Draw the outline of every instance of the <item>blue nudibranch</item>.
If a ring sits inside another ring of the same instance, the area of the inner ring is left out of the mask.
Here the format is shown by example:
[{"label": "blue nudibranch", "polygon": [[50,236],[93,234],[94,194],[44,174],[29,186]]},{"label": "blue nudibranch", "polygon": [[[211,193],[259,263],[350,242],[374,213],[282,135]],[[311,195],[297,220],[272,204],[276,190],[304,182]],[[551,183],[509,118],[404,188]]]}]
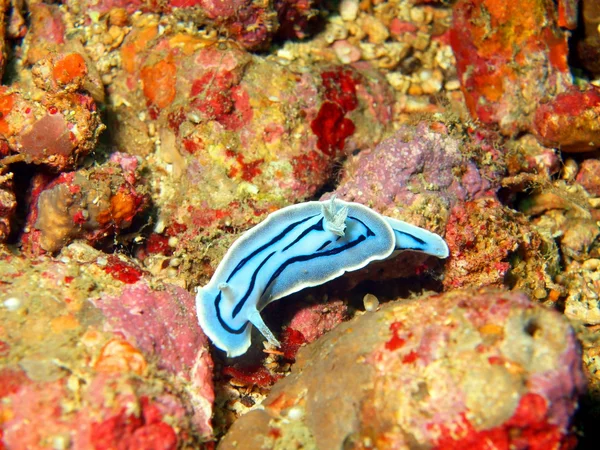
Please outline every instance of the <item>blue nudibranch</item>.
[{"label": "blue nudibranch", "polygon": [[197,291],[196,304],[199,324],[215,345],[232,357],[244,354],[250,345],[251,324],[255,326],[271,344],[278,346],[279,342],[262,320],[260,312],[267,304],[305,288],[318,285],[352,271],[360,269],[372,261],[385,259],[406,250],[421,252],[443,258],[450,254],[447,245],[441,237],[424,229],[382,215],[361,204],[332,199],[324,202],[313,201],[290,206],[270,214],[267,219],[243,234],[228,250],[209,283]]}]

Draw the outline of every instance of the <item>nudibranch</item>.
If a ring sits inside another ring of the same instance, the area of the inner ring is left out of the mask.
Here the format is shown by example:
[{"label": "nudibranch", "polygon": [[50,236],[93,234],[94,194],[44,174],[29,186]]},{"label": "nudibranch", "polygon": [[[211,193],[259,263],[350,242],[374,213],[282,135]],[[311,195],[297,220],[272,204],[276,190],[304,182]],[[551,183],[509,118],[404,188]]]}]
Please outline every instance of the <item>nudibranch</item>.
[{"label": "nudibranch", "polygon": [[232,357],[243,355],[250,345],[251,324],[255,326],[272,345],[279,346],[278,341],[262,319],[260,311],[271,302],[306,288],[322,284],[347,272],[358,270],[373,261],[385,259],[405,250],[417,251],[443,258],[449,255],[448,246],[440,236],[411,224],[384,216],[363,205],[334,199],[322,202],[312,201],[289,206],[272,213],[262,222],[244,233],[229,249],[208,284],[197,291],[196,304],[200,326],[216,346]]}]

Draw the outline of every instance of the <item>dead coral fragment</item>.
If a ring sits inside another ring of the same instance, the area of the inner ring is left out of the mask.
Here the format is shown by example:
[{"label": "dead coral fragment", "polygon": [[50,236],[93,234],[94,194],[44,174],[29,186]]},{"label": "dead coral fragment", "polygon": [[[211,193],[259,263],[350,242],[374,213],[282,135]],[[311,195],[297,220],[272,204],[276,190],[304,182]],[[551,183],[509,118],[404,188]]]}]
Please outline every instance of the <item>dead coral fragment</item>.
[{"label": "dead coral fragment", "polygon": [[10,233],[11,229],[11,221],[14,215],[17,206],[15,194],[13,188],[12,177],[12,173],[2,174],[0,171],[0,243],[5,241]]},{"label": "dead coral fragment", "polygon": [[33,80],[38,87],[43,90],[54,94],[68,92],[73,92],[83,88],[85,78],[88,72],[87,66],[83,57],[78,53],[68,53],[66,54],[54,53],[39,61],[32,69]]},{"label": "dead coral fragment", "polygon": [[486,198],[458,205],[452,210],[446,230],[446,239],[451,250],[445,273],[444,285],[448,288],[492,286],[508,286],[529,292],[538,299],[545,298],[548,294],[547,289],[553,288],[552,277],[558,270],[558,259],[545,256],[556,254],[557,250],[553,241],[534,230],[527,223],[526,218],[501,205],[496,199]]},{"label": "dead coral fragment", "polygon": [[28,100],[19,87],[2,87],[0,91],[0,136],[1,154],[19,153],[24,161],[45,165],[56,171],[60,171],[74,167],[79,158],[89,153],[95,146],[98,137],[105,127],[101,122],[94,101],[88,95],[78,92],[56,95],[50,94],[42,95],[41,101]]},{"label": "dead coral fragment", "polygon": [[[62,174],[41,191],[28,220],[35,229],[24,237],[24,241],[29,244],[30,250],[37,254],[41,251],[55,252],[72,240],[78,238],[83,238],[94,244],[111,235],[115,235],[130,226],[135,216],[144,210],[147,204],[147,196],[137,185],[136,164],[128,166],[120,166],[113,161],[103,166]],[[136,160],[130,156],[125,158]]]}]

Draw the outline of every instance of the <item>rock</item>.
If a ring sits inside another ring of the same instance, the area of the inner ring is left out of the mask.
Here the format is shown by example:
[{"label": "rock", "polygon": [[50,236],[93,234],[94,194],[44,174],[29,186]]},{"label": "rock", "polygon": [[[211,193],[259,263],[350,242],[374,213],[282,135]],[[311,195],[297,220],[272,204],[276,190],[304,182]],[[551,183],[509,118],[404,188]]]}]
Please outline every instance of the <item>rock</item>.
[{"label": "rock", "polygon": [[259,4],[250,0],[235,0],[231,1],[213,0],[172,0],[161,2],[146,0],[122,1],[124,0],[78,1],[65,1],[71,13],[83,19],[91,12],[97,15],[114,14],[114,10],[123,10],[129,17],[136,12],[157,13],[172,21],[182,18],[210,31],[232,40],[242,47],[249,50],[263,50],[267,48],[274,37],[289,39],[305,38],[310,32],[311,25],[317,20],[316,0],[311,0],[299,2],[290,0],[279,0],[263,4]]},{"label": "rock", "polygon": [[277,13],[277,18],[280,26],[277,30],[276,37],[282,39],[300,39],[307,38],[314,30],[319,21],[319,12],[320,0],[297,1],[295,0],[274,0],[274,7]]},{"label": "rock", "polygon": [[533,123],[533,131],[543,145],[557,147],[566,152],[584,152],[593,150],[600,147],[600,96],[600,88],[590,85],[582,89],[576,86],[569,87],[566,91],[559,94],[550,100],[538,106]]},{"label": "rock", "polygon": [[[489,195],[499,187],[499,179],[504,167],[499,161],[501,154],[493,149],[485,137],[464,135],[464,142],[449,134],[445,126],[440,123],[429,125],[422,123],[415,127],[405,126],[380,144],[349,158],[345,164],[342,178],[333,194],[347,201],[354,201],[368,205],[382,214],[413,222],[419,226],[425,226],[429,218],[439,221],[447,215],[447,210],[457,203]],[[487,153],[491,160],[485,163],[479,158],[476,148]],[[438,232],[439,223],[434,223],[428,227]],[[401,210],[395,205],[404,205]]]},{"label": "rock", "polygon": [[558,249],[554,241],[530,226],[526,217],[503,206],[496,199],[481,199],[456,205],[451,211],[446,230],[446,240],[450,249],[450,256],[446,262],[443,283],[447,289],[464,287],[507,286],[525,291],[540,299],[545,298],[552,287],[554,275],[559,272],[559,258],[546,255],[555,255]]},{"label": "rock", "polygon": [[148,198],[140,181],[137,157],[115,153],[109,162],[89,169],[80,169],[74,172],[63,172],[57,178],[46,184],[42,182],[34,189],[32,203],[28,218],[28,232],[22,236],[22,241],[29,252],[36,254],[47,252],[54,253],[76,238],[84,239],[92,244],[102,244],[107,237],[114,237],[130,226],[135,218],[141,214],[148,205]]},{"label": "rock", "polygon": [[[450,223],[453,208],[459,209],[474,199],[483,199],[493,197],[499,188],[502,175],[506,170],[505,159],[502,150],[493,145],[495,134],[482,131],[451,133],[443,122],[422,123],[416,126],[403,126],[396,133],[379,144],[348,158],[344,166],[341,179],[335,191],[324,195],[322,200],[334,195],[347,201],[353,201],[367,205],[384,215],[400,219],[442,235],[451,230],[454,225]],[[405,252],[392,260],[373,264],[357,273],[345,277],[349,282],[349,288],[366,279],[383,279],[418,276],[428,269],[439,267],[444,263],[416,252]],[[446,283],[451,279],[457,282],[452,275],[445,275]],[[509,254],[504,250],[496,249],[506,258]]]},{"label": "rock", "polygon": [[[303,72],[297,72],[272,60],[258,58],[233,45],[215,45],[199,38],[181,34],[159,36],[153,27],[132,31],[122,46],[123,68],[113,81],[111,95],[126,99],[113,109],[120,119],[117,144],[119,149],[146,157],[152,174],[163,174],[150,178],[152,200],[159,212],[154,232],[167,239],[174,236],[173,256],[186,255],[187,260],[177,270],[189,272],[189,283],[203,283],[237,233],[262,220],[268,212],[311,197],[329,181],[336,165],[351,152],[380,141],[389,128],[392,113],[393,93],[381,75],[364,63],[355,66],[316,65]],[[140,116],[144,119],[156,146],[147,141],[130,143],[139,134]],[[206,250],[206,239],[218,235],[224,236],[219,245]],[[206,266],[189,263],[193,259],[206,261]]]},{"label": "rock", "polygon": [[5,174],[0,174],[0,244],[6,241],[10,234],[12,229],[12,224],[17,206],[13,183],[13,174],[9,172]]},{"label": "rock", "polygon": [[335,299],[330,299],[325,303],[309,303],[302,301],[297,301],[282,306],[283,313],[280,311],[278,315],[283,315],[286,326],[281,333],[281,349],[284,359],[289,361],[293,361],[298,350],[302,345],[312,342],[331,330],[350,317],[350,313],[348,305],[341,300]]},{"label": "rock", "polygon": [[14,3],[12,3],[8,13],[7,36],[12,39],[19,39],[24,37],[28,31],[26,21],[23,15],[23,5]]},{"label": "rock", "polygon": [[[498,124],[504,134],[512,135],[522,130],[530,130],[536,105],[565,90],[572,83],[567,60],[568,51],[566,35],[556,23],[557,15],[553,3],[548,0],[529,0],[507,3],[501,1],[461,0],[454,5],[453,24],[451,30],[451,43],[457,63],[457,69],[466,103],[472,116],[477,118],[484,124]],[[482,33],[483,28],[489,32]]]},{"label": "rock", "polygon": [[[150,355],[156,362],[156,367],[174,375],[186,383],[185,389],[193,409],[186,414],[194,428],[206,437],[211,427],[210,420],[214,396],[212,388],[212,364],[207,345],[208,341],[196,322],[194,302],[190,303],[193,296],[181,288],[167,285],[163,290],[154,290],[144,283],[134,283],[124,287],[120,295],[106,296],[93,300],[94,305],[101,310],[106,318],[106,328],[136,344],[144,355]],[[119,263],[113,259],[112,264]]]},{"label": "rock", "polygon": [[212,361],[208,349],[208,341],[196,321],[193,296],[180,287],[153,281],[131,260],[123,256],[107,255],[79,242],[64,249],[59,259],[43,258],[32,260],[3,253],[0,257],[0,395],[0,413],[3,418],[0,440],[7,448],[35,450],[52,447],[89,449],[130,448],[148,448],[175,449],[182,445],[197,448],[212,437],[211,419],[214,396],[212,381]]},{"label": "rock", "polygon": [[[124,70],[112,86],[113,93],[128,100],[115,108],[115,113],[126,119],[132,117],[128,110],[149,117],[161,141],[159,155],[164,162],[173,164],[173,176],[193,179],[219,176],[211,184],[227,186],[222,195],[257,197],[268,188],[278,200],[303,198],[312,194],[325,183],[336,159],[379,140],[387,130],[393,99],[389,86],[368,66],[347,67],[323,66],[304,73],[296,73],[269,60],[258,59],[233,46],[218,47],[197,38],[179,34],[158,40],[147,40],[157,32],[151,28],[132,32],[123,45]],[[126,121],[119,124],[120,131],[126,139],[132,134],[125,131],[129,127],[136,129],[139,124]],[[143,90],[131,90],[139,77],[142,81]],[[124,151],[128,148],[128,141],[117,142]],[[210,203],[228,204],[222,200],[210,199]],[[215,169],[206,170],[207,162]],[[266,77],[271,81],[267,84],[262,82]],[[183,45],[187,52],[178,51]]]},{"label": "rock", "polygon": [[[585,163],[592,160],[585,160],[578,175],[576,163],[571,159],[563,171],[563,179],[554,181],[534,190],[520,202],[519,208],[528,218],[529,226],[547,241],[555,241],[557,246],[540,248],[548,264],[546,272],[546,288],[551,288],[546,301],[564,306],[564,312],[566,316],[582,324],[595,325],[600,323],[600,305],[599,301],[600,277],[599,265],[600,247],[598,220],[600,216],[598,209],[599,205],[581,185],[573,180],[575,176],[592,190],[594,176],[587,171],[594,166]],[[530,280],[535,279],[535,272],[531,272]],[[547,280],[548,275],[553,281]]]},{"label": "rock", "polygon": [[[561,28],[575,29],[577,21],[577,2],[572,0],[560,1],[558,5],[548,0],[529,0],[507,4],[501,1],[478,0],[474,2],[465,0],[455,3],[451,38],[451,42],[457,63],[457,69],[466,103],[471,115],[486,125],[498,125],[503,134],[512,136],[522,131],[532,131],[544,146],[560,148],[563,152],[584,152],[600,147],[600,128],[597,121],[600,116],[600,96],[598,87],[589,84],[581,88],[574,83],[568,63],[567,35]],[[594,20],[589,4],[585,9],[589,14],[585,24],[588,32]]]},{"label": "rock", "polygon": [[37,87],[53,95],[80,90],[84,88],[85,80],[88,73],[88,69],[84,57],[78,53],[51,53],[47,57],[43,58],[34,65],[32,69],[32,74],[33,80]]},{"label": "rock", "polygon": [[6,45],[7,23],[7,16],[9,13],[10,2],[7,0],[2,0],[0,3],[0,77],[4,76],[4,70],[6,65],[7,53]]},{"label": "rock", "polygon": [[586,159],[581,164],[578,172],[576,176],[576,181],[580,184],[592,195],[597,197],[600,196],[600,159]]},{"label": "rock", "polygon": [[34,64],[50,53],[60,51],[65,43],[66,39],[66,27],[64,21],[64,11],[57,4],[33,3],[28,6],[30,27],[25,38],[27,51],[25,59],[30,64]]},{"label": "rock", "polygon": [[[554,149],[542,146],[533,135],[527,134],[516,140],[511,140],[506,143],[507,150],[505,156],[509,176],[514,176],[525,173],[530,174],[542,175],[545,180],[550,180],[552,175],[556,175],[561,169],[562,162],[557,153]],[[503,180],[503,184],[506,184],[506,180]]]},{"label": "rock", "polygon": [[105,127],[101,122],[95,103],[90,96],[82,92],[70,92],[66,90],[59,93],[40,93],[41,100],[33,100],[27,90],[17,85],[2,87],[0,91],[0,138],[1,154],[17,153],[23,161],[47,166],[56,172],[73,169],[80,159],[92,151],[96,144],[98,137]]},{"label": "rock", "polygon": [[566,297],[564,305],[564,314],[568,317],[588,325],[595,325],[600,324],[600,266],[599,262],[600,252],[600,243],[598,239],[600,232],[597,221],[586,218],[568,218],[561,225],[562,235],[560,239],[560,245],[565,267],[558,280],[566,289]]},{"label": "rock", "polygon": [[596,220],[584,219],[568,219],[563,226],[564,232],[560,239],[560,246],[564,261],[568,264],[573,261],[578,261],[582,262],[590,258],[590,254],[597,237],[600,235],[600,229]]},{"label": "rock", "polygon": [[600,55],[600,38],[598,35],[598,27],[600,24],[600,5],[594,1],[584,0],[579,2],[572,0],[566,3],[575,4],[575,10],[578,2],[580,4],[580,16],[582,23],[582,30],[577,33],[577,37],[574,41],[575,55],[578,63],[595,76],[600,75],[600,65],[599,61]]},{"label": "rock", "polygon": [[[30,43],[29,51],[36,54],[32,61],[33,67],[25,67],[10,86],[3,86],[0,91],[0,156],[14,155],[4,163],[23,161],[44,166],[56,172],[74,169],[79,162],[95,148],[100,134],[105,128],[101,121],[95,100],[86,90],[96,91],[97,85],[90,75],[89,62],[80,52],[60,52],[67,47],[62,36],[56,38],[55,45],[51,45],[50,37],[43,35],[40,40],[39,46],[48,45],[35,51],[35,37]],[[51,19],[45,15],[52,10],[52,5],[39,5],[32,5],[34,25],[28,36],[33,35],[38,26],[36,22],[36,14],[42,14],[44,20],[62,20],[61,18]],[[104,100],[102,92],[98,100]]]},{"label": "rock", "polygon": [[348,306],[339,300],[333,300],[323,304],[318,303],[311,305],[295,305],[293,316],[288,325],[288,327],[296,330],[302,333],[307,342],[312,342],[324,334],[332,329],[344,320],[348,318]]},{"label": "rock", "polygon": [[564,314],[570,319],[578,321],[587,325],[596,325],[600,324],[600,297],[598,293],[600,292],[600,267],[584,267],[571,268],[571,270],[561,277],[561,284],[565,285],[568,294],[565,300]]},{"label": "rock", "polygon": [[309,449],[368,448],[469,448],[484,441],[490,446],[525,448],[572,448],[576,438],[570,432],[570,421],[585,385],[578,346],[571,328],[560,314],[531,303],[524,295],[493,291],[456,291],[447,294],[389,303],[376,312],[365,314],[339,326],[317,341],[301,349],[291,375],[277,382],[261,408],[251,411],[236,421],[220,444],[219,449],[305,448]]}]

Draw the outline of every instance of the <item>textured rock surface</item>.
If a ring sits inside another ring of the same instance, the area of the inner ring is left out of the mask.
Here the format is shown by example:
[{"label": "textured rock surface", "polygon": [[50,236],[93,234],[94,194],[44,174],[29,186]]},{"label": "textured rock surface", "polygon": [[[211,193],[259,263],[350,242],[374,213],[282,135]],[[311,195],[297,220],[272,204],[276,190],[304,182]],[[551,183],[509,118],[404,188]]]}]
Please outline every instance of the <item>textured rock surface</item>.
[{"label": "textured rock surface", "polygon": [[[545,146],[559,147],[566,152],[588,151],[600,147],[600,128],[597,123],[600,112],[600,96],[598,88],[591,83],[580,87],[572,78],[568,65],[569,49],[564,28],[573,29],[577,24],[577,1],[564,0],[557,3],[547,0],[526,0],[508,3],[494,0],[458,1],[454,9],[451,39],[465,101],[471,114],[486,125],[497,124],[506,135],[513,135],[524,130],[533,132]],[[586,28],[593,19],[593,7],[587,6]]]},{"label": "textured rock surface", "polygon": [[4,70],[6,65],[7,54],[6,35],[7,22],[7,18],[9,7],[9,0],[2,0],[0,3],[0,77],[4,74]]},{"label": "textured rock surface", "polygon": [[[157,27],[148,26],[130,34],[122,47],[123,67],[111,86],[124,100],[112,107],[119,123],[115,123],[115,140],[121,149],[145,158],[151,170],[151,195],[158,212],[155,240],[173,238],[171,251],[175,257],[185,256],[181,269],[190,270],[189,283],[206,282],[208,272],[205,267],[191,264],[190,260],[203,258],[215,267],[238,230],[245,229],[264,218],[267,213],[291,203],[310,198],[329,181],[336,164],[352,151],[379,141],[389,129],[392,112],[393,95],[387,82],[369,66],[344,67],[328,65],[317,66],[308,72],[297,72],[274,61],[257,58],[232,45],[219,45],[181,34],[158,36]],[[148,127],[148,122],[154,131],[151,140],[136,140],[138,126]],[[225,238],[205,252],[203,243],[222,234]]]},{"label": "textured rock surface", "polygon": [[557,247],[553,240],[529,226],[524,217],[501,205],[497,200],[490,198],[483,198],[478,200],[459,204],[452,209],[446,230],[446,238],[451,254],[445,265],[443,282],[447,289],[469,287],[494,286],[498,287],[507,286],[527,292],[540,300],[546,298],[553,287],[553,278],[559,271],[559,260],[556,256]]},{"label": "textured rock surface", "polygon": [[70,1],[65,2],[71,12],[81,16],[90,10],[102,14],[125,14],[126,17],[136,11],[171,14],[176,17],[185,17],[199,27],[208,28],[208,32],[221,32],[244,48],[250,50],[265,49],[275,36],[290,38],[303,38],[309,33],[309,25],[316,19],[317,11],[312,7],[319,1],[309,0],[300,2],[285,0],[264,3],[257,3],[250,0],[234,0],[230,1],[214,0],[171,0],[159,2],[148,0],[122,1],[118,0]]},{"label": "textured rock surface", "polygon": [[584,29],[578,35],[576,40],[576,52],[577,62],[581,64],[596,76],[600,73],[600,64],[599,60],[600,52],[600,37],[597,32],[600,21],[600,6],[596,1],[580,1],[580,28]]},{"label": "textured rock surface", "polygon": [[37,254],[45,252],[54,253],[73,240],[79,238],[94,244],[105,242],[107,237],[114,237],[130,226],[133,221],[148,205],[148,198],[140,181],[139,161],[136,157],[114,152],[109,162],[90,169],[80,169],[74,172],[65,172],[48,183],[41,177],[33,193],[31,210],[28,219],[28,232],[22,236],[23,245],[30,253]]},{"label": "textured rock surface", "polygon": [[96,145],[99,134],[104,128],[100,121],[96,105],[90,96],[81,92],[64,92],[60,94],[42,93],[42,100],[32,100],[27,90],[15,86],[9,87],[1,86],[0,91],[0,157],[15,153],[21,156],[19,160],[47,166],[56,171],[60,171],[73,168],[81,158],[89,153]]},{"label": "textured rock surface", "polygon": [[337,327],[323,338],[300,350],[296,364],[290,376],[276,383],[262,407],[240,418],[221,442],[219,449],[307,448],[470,448],[483,442],[500,447],[537,448],[571,447],[574,441],[568,428],[577,397],[584,387],[579,350],[572,330],[560,314],[535,305],[522,295],[490,291],[457,291],[448,294],[392,303]]},{"label": "textured rock surface", "polygon": [[576,181],[580,184],[592,195],[596,197],[600,196],[600,159],[587,159],[582,162],[576,177]]},{"label": "textured rock surface", "polygon": [[193,296],[181,288],[171,285],[150,283],[142,270],[125,257],[107,256],[83,244],[73,244],[62,252],[59,260],[43,258],[37,260],[33,269],[27,259],[3,253],[0,259],[0,389],[3,445],[12,449],[67,448],[152,448],[175,449],[179,445],[199,445],[212,434],[210,421],[214,397],[212,383],[212,363],[206,338],[196,323]]},{"label": "textured rock surface", "polygon": [[[426,124],[422,123],[415,127],[404,127],[378,145],[361,152],[346,162],[342,178],[334,193],[340,198],[365,204],[384,214],[403,219],[413,218],[424,221],[434,215],[439,221],[448,209],[457,203],[493,194],[498,188],[497,178],[506,169],[498,159],[500,155],[483,135],[453,137],[443,123]],[[486,153],[486,162],[482,157]],[[425,224],[416,222],[421,226]]]},{"label": "textured rock surface", "polygon": [[[485,124],[497,123],[508,135],[530,127],[535,109],[533,105],[565,90],[571,81],[567,63],[567,42],[565,33],[556,24],[557,13],[551,0],[530,0],[509,3],[493,0],[478,0],[474,1],[458,1],[454,8],[454,20],[451,37],[465,99],[471,113]],[[490,33],[483,33],[484,28]]]},{"label": "textured rock surface", "polygon": [[12,227],[12,223],[17,205],[12,181],[13,177],[13,173],[8,173],[6,174],[0,174],[0,242],[4,242],[10,234]]},{"label": "textured rock surface", "polygon": [[540,105],[536,110],[533,129],[540,142],[546,146],[559,147],[566,152],[584,152],[594,150],[600,146],[600,126],[598,125],[600,117],[600,89],[592,84],[584,88],[576,86],[571,86],[565,91],[557,95],[549,101]]},{"label": "textured rock surface", "polygon": [[[531,225],[543,236],[554,238],[560,250],[562,266],[555,275],[555,283],[546,285],[552,288],[548,296],[554,302],[563,297],[565,315],[586,324],[600,324],[600,304],[598,290],[600,283],[599,261],[600,255],[600,228],[598,224],[600,202],[593,196],[595,175],[590,172],[595,160],[585,160],[579,170],[574,160],[568,160],[564,172],[563,178],[573,178],[579,181],[571,184],[561,180],[557,180],[531,192],[528,197],[523,199],[519,206],[520,210],[531,218]],[[549,255],[548,262],[558,254],[553,250]]]},{"label": "textured rock surface", "polygon": [[[368,67],[344,68],[333,66],[315,67],[312,72],[297,73],[282,65],[253,57],[233,46],[218,46],[182,35],[152,39],[146,49],[131,56],[124,51],[125,69],[115,81],[112,88],[123,92],[126,102],[114,107],[115,114],[122,119],[118,126],[117,142],[125,150],[142,154],[148,149],[129,145],[138,123],[131,116],[141,116],[151,120],[160,141],[156,164],[173,164],[173,181],[180,185],[188,182],[187,195],[199,181],[223,186],[219,196],[193,192],[193,197],[204,200],[210,208],[221,209],[236,199],[250,199],[257,204],[256,209],[312,195],[327,181],[333,164],[341,156],[380,140],[387,130],[391,115],[392,97],[389,88],[383,79]],[[125,41],[124,49],[137,46],[149,28],[132,35]],[[144,89],[127,91],[141,78]],[[261,81],[270,76],[269,85]],[[176,211],[175,218],[184,213]]]}]

